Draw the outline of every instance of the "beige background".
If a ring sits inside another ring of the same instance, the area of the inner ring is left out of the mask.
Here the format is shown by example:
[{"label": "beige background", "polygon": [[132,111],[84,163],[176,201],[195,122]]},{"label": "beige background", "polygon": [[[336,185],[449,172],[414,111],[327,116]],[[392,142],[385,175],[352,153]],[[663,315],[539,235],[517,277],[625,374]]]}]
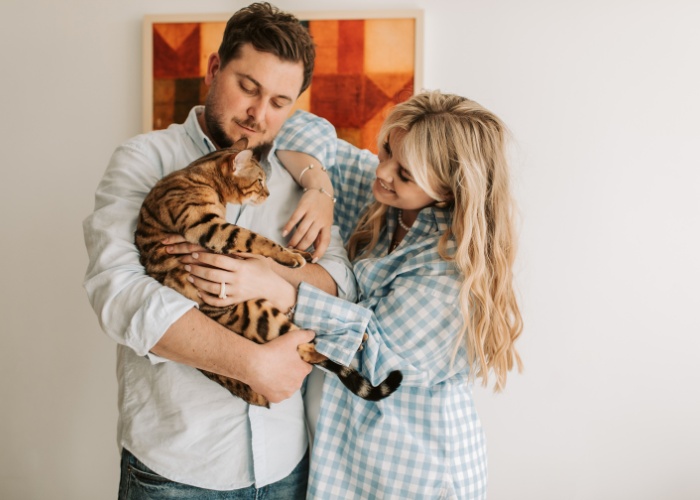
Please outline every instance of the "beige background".
[{"label": "beige background", "polygon": [[[526,326],[520,347],[527,367],[500,397],[478,388],[477,401],[489,439],[490,499],[700,499],[698,461],[700,409],[698,355],[700,351],[699,294],[700,162],[698,155],[700,103],[700,5],[694,0],[595,0],[583,2],[500,0],[385,0],[380,7],[425,9],[425,86],[469,95],[502,116],[514,132],[515,187],[523,218],[518,280]],[[244,5],[242,1],[167,0],[2,0],[0,40],[3,177],[0,190],[3,277],[0,301],[0,499],[115,499],[117,481],[115,347],[101,332],[80,285],[87,262],[80,221],[91,212],[94,189],[115,146],[141,129],[141,19],[147,13],[232,11]],[[279,6],[300,11],[327,9],[330,1],[278,1]],[[337,0],[335,9],[374,8],[375,0]]]}]

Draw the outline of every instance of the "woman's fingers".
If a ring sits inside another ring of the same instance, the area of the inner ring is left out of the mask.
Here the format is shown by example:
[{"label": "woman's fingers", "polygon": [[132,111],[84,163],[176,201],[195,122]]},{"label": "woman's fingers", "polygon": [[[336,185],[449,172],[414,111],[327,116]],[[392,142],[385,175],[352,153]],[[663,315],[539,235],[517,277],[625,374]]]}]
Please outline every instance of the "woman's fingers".
[{"label": "woman's fingers", "polygon": [[[190,273],[191,276],[195,278],[194,284],[199,288],[209,293],[214,293],[213,287],[216,287],[216,295],[220,294],[219,293],[218,289],[221,282],[231,282],[231,273],[220,269],[192,264],[185,265],[185,270]],[[212,283],[214,286],[202,286],[202,283]]]},{"label": "woman's fingers", "polygon": [[316,263],[325,253],[330,244],[331,236],[330,230],[324,226],[319,233],[314,243],[313,263]]},{"label": "woman's fingers", "polygon": [[[225,255],[206,252],[193,252],[191,255],[192,262],[196,262],[208,266],[228,271],[235,271],[237,268],[236,264],[239,258],[231,255]],[[182,261],[185,262],[184,258]]]},{"label": "woman's fingers", "polygon": [[298,206],[291,216],[290,218],[284,226],[282,232],[282,236],[285,237],[292,231],[297,224],[303,217],[305,213],[305,209],[300,206]]}]

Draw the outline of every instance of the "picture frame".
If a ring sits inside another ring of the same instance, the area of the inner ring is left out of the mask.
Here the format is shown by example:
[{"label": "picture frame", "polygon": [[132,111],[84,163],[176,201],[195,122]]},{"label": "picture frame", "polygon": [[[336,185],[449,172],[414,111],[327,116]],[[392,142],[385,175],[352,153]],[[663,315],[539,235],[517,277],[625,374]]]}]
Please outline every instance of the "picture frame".
[{"label": "picture frame", "polygon": [[[416,9],[405,10],[292,12],[310,31],[317,46],[317,57],[311,86],[297,100],[294,109],[304,109],[327,119],[335,126],[338,136],[359,147],[369,149],[376,153],[376,136],[390,107],[409,98],[422,88],[423,56],[423,11]],[[208,14],[162,14],[145,16],[143,23],[143,132],[164,128],[173,123],[182,123],[193,106],[204,103],[207,89],[204,80],[209,55],[218,50],[225,26],[232,13]]]}]

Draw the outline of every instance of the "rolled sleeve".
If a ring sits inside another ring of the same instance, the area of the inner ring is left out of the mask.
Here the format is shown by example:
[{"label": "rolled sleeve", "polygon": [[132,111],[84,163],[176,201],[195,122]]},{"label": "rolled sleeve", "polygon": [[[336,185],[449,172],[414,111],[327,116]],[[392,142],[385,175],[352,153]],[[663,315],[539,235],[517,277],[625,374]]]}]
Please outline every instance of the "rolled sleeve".
[{"label": "rolled sleeve", "polygon": [[[141,204],[151,187],[164,174],[156,161],[135,145],[121,147],[116,150],[96,193],[94,212],[83,221],[83,229],[89,263],[84,282],[84,287],[103,331],[118,343],[128,346],[140,355],[146,355],[173,323],[197,304],[174,291],[162,285],[147,275],[139,261],[139,254],[134,243],[134,233]],[[151,361],[158,361],[162,358],[153,357]]]},{"label": "rolled sleeve", "polygon": [[316,350],[342,365],[348,366],[356,354],[366,332],[371,316],[371,312],[355,304],[326,293],[306,283],[301,283],[298,290],[296,310],[294,321],[299,326],[316,331]]},{"label": "rolled sleeve", "polygon": [[316,158],[322,165],[329,166],[335,163],[337,147],[337,135],[335,129],[331,123],[324,119],[305,111],[298,110],[286,121],[275,142],[276,149],[294,151],[305,153]]}]

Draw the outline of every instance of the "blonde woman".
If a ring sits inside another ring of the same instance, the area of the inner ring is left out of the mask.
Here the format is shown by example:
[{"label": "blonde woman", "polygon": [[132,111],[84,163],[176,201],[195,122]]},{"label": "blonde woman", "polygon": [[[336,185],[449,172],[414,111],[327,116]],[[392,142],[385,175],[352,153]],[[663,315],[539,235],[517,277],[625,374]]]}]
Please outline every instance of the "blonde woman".
[{"label": "blonde woman", "polygon": [[[375,403],[356,398],[332,375],[320,381],[316,369],[306,393],[307,412],[314,432],[308,499],[480,499],[486,495],[487,466],[484,434],[472,400],[472,382],[478,377],[485,385],[493,379],[496,391],[505,388],[507,372],[520,363],[514,344],[523,326],[513,289],[514,233],[512,215],[513,207],[505,149],[506,128],[496,116],[467,98],[428,91],[394,107],[380,131],[378,158],[338,140],[335,165],[328,165],[337,200],[334,214],[344,236],[349,235],[347,246],[358,284],[359,302],[351,303],[303,283],[296,289],[273,273],[260,273],[279,308],[294,310],[294,323],[317,332],[317,349],[340,363],[353,364],[376,385],[395,369],[403,372],[403,384],[392,396]],[[323,178],[318,160],[297,153],[277,152],[290,172],[304,172],[306,184]],[[206,264],[226,268],[219,255],[198,256]],[[215,294],[218,284],[197,279],[203,291]],[[210,276],[203,267],[192,266],[193,276]],[[368,336],[362,351],[357,351],[365,332]],[[308,171],[309,163],[319,167]]]}]

